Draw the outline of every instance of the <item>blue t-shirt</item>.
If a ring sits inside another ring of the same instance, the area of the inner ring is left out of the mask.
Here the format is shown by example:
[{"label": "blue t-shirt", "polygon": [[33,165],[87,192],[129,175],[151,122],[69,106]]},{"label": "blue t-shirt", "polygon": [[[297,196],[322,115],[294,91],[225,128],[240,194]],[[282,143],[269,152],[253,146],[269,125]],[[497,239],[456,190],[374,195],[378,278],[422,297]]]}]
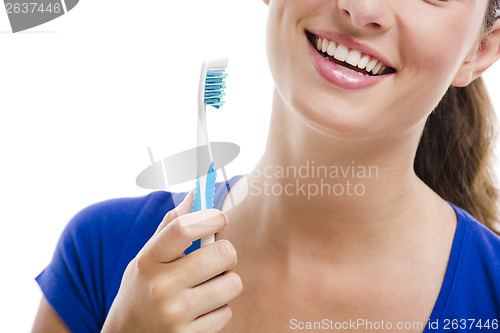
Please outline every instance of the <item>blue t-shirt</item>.
[{"label": "blue t-shirt", "polygon": [[[182,201],[187,193],[174,193],[158,191],[143,197],[115,199],[95,204],[82,210],[69,222],[60,239],[51,262],[36,279],[46,299],[72,332],[99,332],[119,288],[122,276],[127,266],[153,234],[166,213]],[[437,332],[500,332],[500,238],[474,219],[470,214],[450,203],[457,215],[457,226],[446,272],[439,295],[424,333]],[[227,191],[225,184],[217,183],[213,207],[220,209]],[[190,252],[200,246],[194,244],[186,253]],[[239,178],[235,177],[230,180],[230,187]]]}]

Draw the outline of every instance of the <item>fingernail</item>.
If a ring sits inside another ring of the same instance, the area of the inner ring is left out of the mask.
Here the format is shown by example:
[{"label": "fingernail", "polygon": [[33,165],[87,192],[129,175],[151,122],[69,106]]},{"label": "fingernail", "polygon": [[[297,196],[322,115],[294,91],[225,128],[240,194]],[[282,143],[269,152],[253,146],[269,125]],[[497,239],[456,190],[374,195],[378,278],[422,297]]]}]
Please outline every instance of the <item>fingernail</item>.
[{"label": "fingernail", "polygon": [[183,201],[184,202],[189,201],[193,196],[194,191],[195,193],[195,189],[193,189],[189,191],[185,197]]},{"label": "fingernail", "polygon": [[225,225],[227,226],[228,222],[228,218],[226,214],[225,213],[221,211],[221,212],[224,217],[225,221]]},{"label": "fingernail", "polygon": [[181,203],[176,207],[176,209],[179,215],[185,214],[190,212],[191,211],[191,207],[189,205],[190,199],[192,196],[192,192],[194,192],[194,190],[191,190],[185,197]]}]

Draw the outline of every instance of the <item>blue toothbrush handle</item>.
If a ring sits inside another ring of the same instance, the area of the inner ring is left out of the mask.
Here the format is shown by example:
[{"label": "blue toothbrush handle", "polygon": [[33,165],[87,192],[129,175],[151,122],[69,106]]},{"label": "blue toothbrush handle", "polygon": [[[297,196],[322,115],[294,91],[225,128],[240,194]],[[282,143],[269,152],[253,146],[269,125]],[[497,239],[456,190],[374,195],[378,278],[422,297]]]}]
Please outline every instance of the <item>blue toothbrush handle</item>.
[{"label": "blue toothbrush handle", "polygon": [[[202,200],[204,200],[205,205],[204,209],[209,209],[214,207],[213,199],[214,200],[215,185],[217,174],[214,168],[213,161],[210,166],[206,176],[201,176],[201,180],[198,174],[197,178],[194,199],[193,203],[192,212],[199,211],[203,209]],[[200,182],[205,180],[205,187],[204,196],[201,190]]]},{"label": "blue toothbrush handle", "polygon": [[[206,175],[201,177],[197,176],[196,186],[195,191],[192,212],[199,211],[203,209],[209,209],[214,207],[213,199],[214,200],[215,185],[217,174],[214,168],[213,162],[212,162]],[[199,239],[193,242],[192,245],[184,252],[192,252],[188,250],[194,250],[211,243],[215,242],[215,236],[211,235],[202,239]],[[203,193],[200,183],[204,181],[205,183],[204,193]],[[202,204],[202,199],[204,204],[204,208]]]}]

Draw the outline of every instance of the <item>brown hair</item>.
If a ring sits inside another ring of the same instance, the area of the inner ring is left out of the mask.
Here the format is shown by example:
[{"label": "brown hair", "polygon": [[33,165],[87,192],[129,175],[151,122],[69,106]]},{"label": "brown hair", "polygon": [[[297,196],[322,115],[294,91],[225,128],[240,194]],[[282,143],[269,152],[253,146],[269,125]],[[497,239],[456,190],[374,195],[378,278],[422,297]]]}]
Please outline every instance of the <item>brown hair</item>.
[{"label": "brown hair", "polygon": [[[498,228],[499,206],[498,208],[499,190],[494,186],[495,180],[492,165],[494,159],[493,151],[496,134],[497,120],[482,78],[478,78],[466,87],[460,88],[451,86],[448,90],[439,104],[427,120],[417,152],[414,165],[416,174],[430,187],[444,199],[466,210],[492,230],[500,235]],[[488,32],[499,17],[500,0],[490,0],[483,28],[482,33]]]}]

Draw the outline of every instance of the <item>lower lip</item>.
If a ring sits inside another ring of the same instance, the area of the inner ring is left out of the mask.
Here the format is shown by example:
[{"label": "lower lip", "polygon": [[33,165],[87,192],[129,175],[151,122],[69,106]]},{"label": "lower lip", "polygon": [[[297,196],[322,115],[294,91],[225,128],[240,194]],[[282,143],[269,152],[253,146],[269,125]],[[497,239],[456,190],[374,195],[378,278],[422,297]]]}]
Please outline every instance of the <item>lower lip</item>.
[{"label": "lower lip", "polygon": [[388,74],[377,76],[369,76],[359,75],[344,71],[337,65],[323,57],[314,47],[310,42],[308,42],[310,57],[315,68],[322,77],[332,84],[341,88],[352,90],[359,90],[371,87],[381,82],[393,74]]}]

